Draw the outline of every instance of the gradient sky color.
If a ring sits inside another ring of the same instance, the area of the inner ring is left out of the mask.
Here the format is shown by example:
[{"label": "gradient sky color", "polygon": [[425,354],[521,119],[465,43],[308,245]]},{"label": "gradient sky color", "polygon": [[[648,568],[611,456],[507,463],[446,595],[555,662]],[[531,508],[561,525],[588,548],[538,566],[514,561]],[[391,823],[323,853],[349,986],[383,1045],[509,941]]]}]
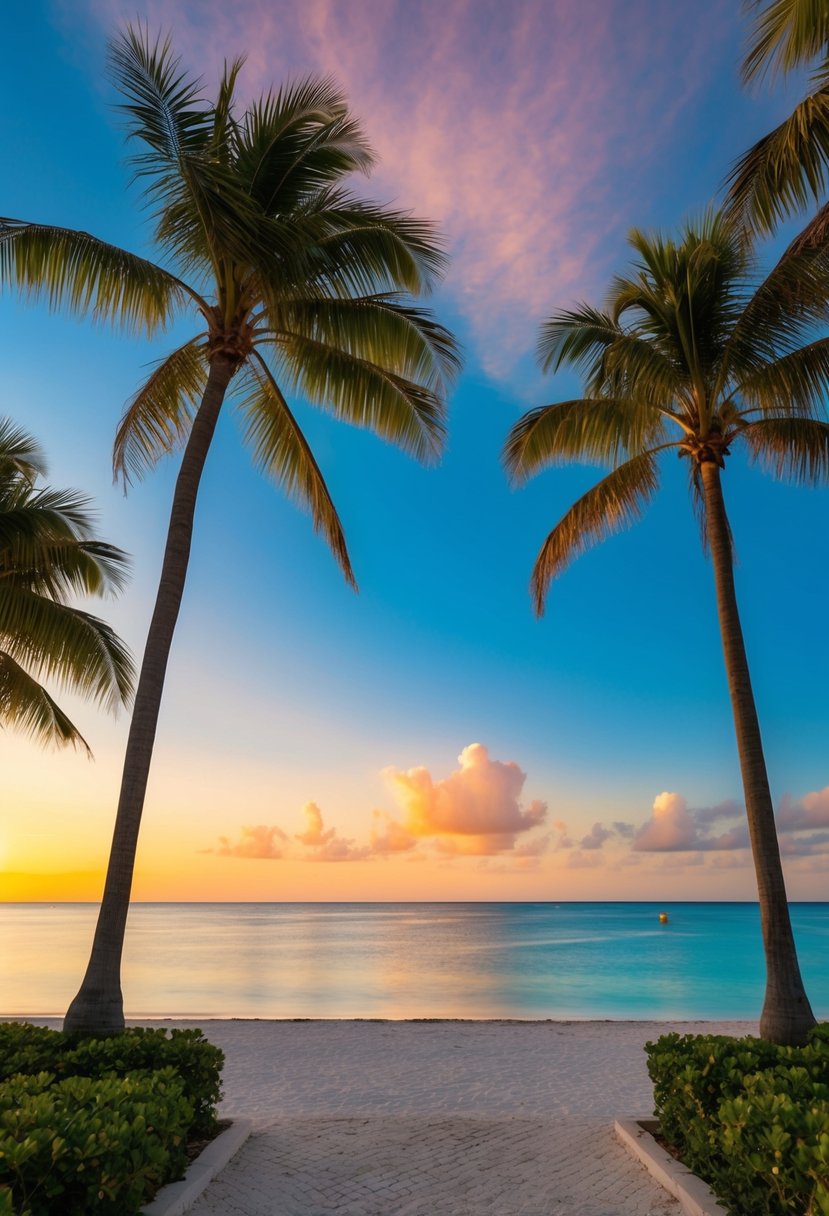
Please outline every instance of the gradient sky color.
[{"label": "gradient sky color", "polygon": [[[531,358],[540,319],[580,298],[598,302],[612,273],[625,265],[627,228],[673,225],[707,205],[736,155],[784,113],[792,94],[743,91],[737,74],[745,28],[738,0],[672,5],[659,0],[350,0],[252,0],[242,8],[205,0],[34,0],[5,21],[0,83],[1,213],[85,229],[140,252],[149,252],[147,219],[129,182],[123,139],[104,70],[106,38],[127,18],[170,30],[186,63],[213,85],[223,57],[248,52],[242,87],[250,93],[304,72],[331,73],[343,84],[382,161],[366,190],[439,221],[454,259],[433,307],[463,338],[467,367],[452,399],[449,449],[440,467],[426,471],[380,441],[297,405],[347,529],[361,594],[350,592],[309,522],[253,471],[228,410],[205,472],[188,586],[170,668],[140,844],[137,899],[440,899],[753,898],[755,885],[743,827],[740,784],[708,567],[678,462],[665,466],[663,491],[641,525],[582,557],[553,589],[546,617],[533,619],[526,583],[543,536],[597,473],[580,467],[545,474],[517,493],[508,490],[498,456],[509,425],[530,405],[574,395],[573,378],[542,379]],[[738,550],[738,587],[793,899],[824,898],[829,858],[829,650],[826,645],[828,493],[780,486],[734,455],[724,483]],[[171,460],[125,499],[110,483],[110,444],[121,409],[146,368],[177,336],[149,345],[6,298],[0,298],[0,410],[35,432],[49,453],[51,484],[77,486],[97,499],[101,534],[133,553],[134,579],[126,595],[103,610],[140,654],[155,588],[175,467]],[[0,899],[97,899],[108,847],[127,726],[80,704],[71,706],[97,757],[45,752],[10,731],[0,736]]]}]

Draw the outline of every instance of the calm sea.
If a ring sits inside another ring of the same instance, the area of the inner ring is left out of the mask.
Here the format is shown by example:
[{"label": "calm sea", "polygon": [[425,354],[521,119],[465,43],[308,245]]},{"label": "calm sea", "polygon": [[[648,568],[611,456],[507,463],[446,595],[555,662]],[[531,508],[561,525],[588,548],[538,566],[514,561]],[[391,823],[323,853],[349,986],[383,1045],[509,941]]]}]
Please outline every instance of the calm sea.
[{"label": "calm sea", "polygon": [[[762,1002],[763,971],[758,912],[754,904],[647,903],[213,904],[134,904],[128,925],[123,987],[128,1016],[244,1017],[661,1018],[756,1018]],[[0,904],[0,1013],[8,1016],[63,1014],[84,970],[97,908],[90,904]],[[803,975],[816,1013],[829,1018],[829,903],[791,906]],[[659,924],[659,911],[668,913],[668,924]]]}]

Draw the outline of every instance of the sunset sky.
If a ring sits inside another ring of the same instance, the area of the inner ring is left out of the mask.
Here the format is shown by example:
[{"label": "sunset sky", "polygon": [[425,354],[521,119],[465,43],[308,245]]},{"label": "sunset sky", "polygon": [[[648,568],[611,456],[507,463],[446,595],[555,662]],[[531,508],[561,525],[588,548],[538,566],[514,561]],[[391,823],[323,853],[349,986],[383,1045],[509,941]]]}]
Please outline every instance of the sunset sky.
[{"label": "sunset sky", "polygon": [[[213,90],[223,57],[248,52],[241,90],[247,96],[306,72],[332,74],[345,88],[379,155],[379,168],[361,189],[439,222],[453,257],[450,273],[430,304],[463,341],[466,367],[451,400],[449,449],[439,467],[426,470],[379,440],[296,404],[345,524],[361,594],[351,592],[309,520],[252,470],[231,411],[221,421],[200,496],[190,573],[166,688],[140,846],[135,898],[147,900],[754,898],[754,887],[709,568],[687,494],[685,465],[666,463],[662,492],[641,525],[582,556],[553,588],[545,618],[534,619],[526,585],[542,539],[598,472],[584,467],[548,472],[517,492],[508,489],[499,458],[506,432],[523,410],[576,393],[573,377],[542,378],[532,360],[539,321],[580,299],[599,303],[612,274],[626,265],[628,228],[671,227],[715,197],[732,160],[786,112],[792,91],[743,90],[737,72],[747,28],[739,0],[508,0],[249,0],[243,7],[210,0],[31,0],[5,19],[0,84],[1,214],[84,229],[141,253],[150,253],[148,218],[130,181],[114,95],[104,72],[106,39],[128,18],[169,30],[186,64]],[[737,582],[792,898],[825,898],[829,855],[829,646],[829,493],[780,486],[735,454],[723,479],[738,553]],[[149,364],[192,328],[188,318],[157,343],[125,337],[0,297],[0,413],[28,427],[47,449],[51,485],[78,487],[97,501],[101,535],[133,554],[133,582],[119,601],[98,606],[140,656],[160,562],[176,462],[170,461],[126,497],[110,481],[110,443],[123,406]],[[98,899],[108,849],[128,721],[68,702],[96,757],[44,751],[17,733],[0,735],[0,900]]]}]

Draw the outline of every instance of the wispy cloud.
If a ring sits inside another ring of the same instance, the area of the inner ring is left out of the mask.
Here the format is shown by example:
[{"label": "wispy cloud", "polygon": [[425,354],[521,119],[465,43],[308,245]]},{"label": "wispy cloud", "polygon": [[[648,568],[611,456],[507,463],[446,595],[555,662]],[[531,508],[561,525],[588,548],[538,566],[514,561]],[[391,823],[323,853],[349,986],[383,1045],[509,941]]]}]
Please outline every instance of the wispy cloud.
[{"label": "wispy cloud", "polygon": [[[198,0],[87,0],[98,19],[111,28],[140,14],[154,28],[172,29],[187,64],[215,81],[223,57],[248,52],[243,88],[251,93],[309,71],[331,75],[343,84],[382,161],[369,190],[438,221],[447,235],[454,260],[448,286],[457,307],[465,317],[485,368],[502,376],[534,343],[538,321],[554,309],[602,289],[617,257],[621,233],[644,218],[664,179],[662,160],[680,110],[705,91],[708,75],[716,70],[711,38],[729,28],[733,6],[724,0],[705,0],[710,19],[660,0],[633,0],[611,5],[605,0],[511,0],[310,0],[250,0],[243,6]],[[652,70],[669,61],[671,72]]]}]

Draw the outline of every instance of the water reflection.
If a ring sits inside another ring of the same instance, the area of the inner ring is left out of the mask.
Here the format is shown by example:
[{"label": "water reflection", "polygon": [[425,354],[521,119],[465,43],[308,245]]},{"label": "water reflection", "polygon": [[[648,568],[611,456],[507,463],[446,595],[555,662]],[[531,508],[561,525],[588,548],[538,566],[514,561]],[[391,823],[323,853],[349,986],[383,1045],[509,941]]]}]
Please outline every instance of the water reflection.
[{"label": "water reflection", "polygon": [[[124,991],[130,1016],[367,1017],[594,1017],[755,1017],[762,1000],[763,974],[757,907],[744,904],[533,904],[137,904],[131,909],[124,963]],[[85,965],[97,909],[92,905],[6,905],[0,905],[0,962],[4,1015],[61,1015],[75,991]],[[829,972],[826,967],[829,904],[794,905],[793,915],[804,974],[816,1012],[829,1014]],[[658,926],[657,912],[669,911],[669,925]]]}]

